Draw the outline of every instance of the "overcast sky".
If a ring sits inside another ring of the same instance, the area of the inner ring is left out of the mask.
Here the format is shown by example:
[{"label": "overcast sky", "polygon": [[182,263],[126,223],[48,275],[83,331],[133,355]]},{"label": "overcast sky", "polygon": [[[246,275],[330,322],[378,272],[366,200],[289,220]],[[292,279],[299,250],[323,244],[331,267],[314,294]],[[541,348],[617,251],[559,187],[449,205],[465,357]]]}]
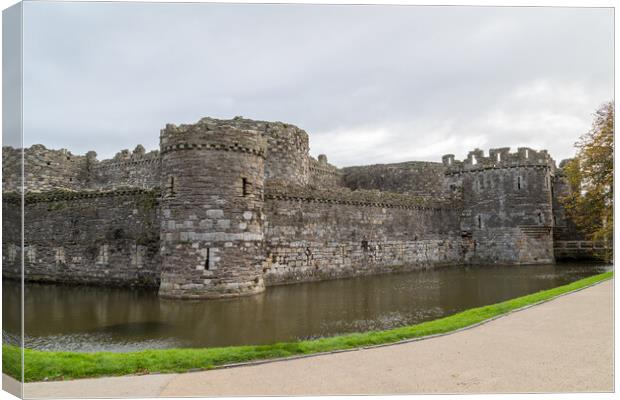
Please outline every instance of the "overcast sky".
[{"label": "overcast sky", "polygon": [[95,149],[101,160],[141,142],[148,150],[158,148],[159,130],[167,123],[193,123],[205,116],[228,119],[235,116],[292,123],[309,132],[311,155],[327,154],[329,161],[339,166],[418,160],[439,161],[444,153],[453,153],[461,160],[472,148],[514,147],[547,148],[557,161],[574,155],[573,143],[589,128],[595,108],[613,98],[613,9],[441,7],[115,3],[24,3],[24,128],[26,145],[39,143],[80,153]]}]

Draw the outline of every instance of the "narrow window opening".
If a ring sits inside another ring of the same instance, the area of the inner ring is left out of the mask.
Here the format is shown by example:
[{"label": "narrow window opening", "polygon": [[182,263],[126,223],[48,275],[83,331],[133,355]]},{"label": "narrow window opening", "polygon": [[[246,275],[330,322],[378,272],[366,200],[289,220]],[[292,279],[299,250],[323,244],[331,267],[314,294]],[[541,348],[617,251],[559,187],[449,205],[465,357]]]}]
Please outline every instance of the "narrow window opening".
[{"label": "narrow window opening", "polygon": [[174,195],[175,193],[175,181],[174,177],[170,177],[170,185],[169,187],[170,191],[170,195]]},{"label": "narrow window opening", "polygon": [[519,176],[517,180],[517,186],[518,190],[521,190],[522,186],[521,177]]},{"label": "narrow window opening", "polygon": [[244,197],[247,196],[249,191],[247,178],[243,177],[242,180],[242,194]]},{"label": "narrow window opening", "polygon": [[496,158],[497,156],[497,160],[498,162],[501,161],[501,154],[499,153],[497,153]]},{"label": "narrow window opening", "polygon": [[528,158],[529,158],[529,149],[526,149],[525,152],[525,157]]},{"label": "narrow window opening", "polygon": [[480,229],[482,228],[482,224],[481,215],[479,215],[477,216],[478,228]]},{"label": "narrow window opening", "polygon": [[541,212],[538,212],[538,220],[539,224],[542,224],[543,223],[543,219],[542,214]]},{"label": "narrow window opening", "polygon": [[361,245],[361,249],[362,247],[363,251],[367,251],[369,248],[368,241],[366,240],[362,240]]},{"label": "narrow window opening", "polygon": [[205,270],[209,270],[210,254],[210,248],[207,248],[206,251],[205,267]]},{"label": "narrow window opening", "polygon": [[477,164],[477,160],[475,156],[472,156],[472,165],[476,165]]}]

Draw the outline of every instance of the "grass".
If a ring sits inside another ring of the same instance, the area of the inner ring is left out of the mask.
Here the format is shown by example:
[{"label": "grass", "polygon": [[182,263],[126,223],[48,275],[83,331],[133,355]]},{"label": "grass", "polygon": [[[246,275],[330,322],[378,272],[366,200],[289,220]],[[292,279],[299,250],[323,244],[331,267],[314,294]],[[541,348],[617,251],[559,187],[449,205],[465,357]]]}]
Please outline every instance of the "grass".
[{"label": "grass", "polygon": [[[94,353],[54,352],[29,349],[24,350],[26,382],[46,380],[63,380],[89,377],[112,376],[161,372],[179,372],[210,369],[220,366],[242,362],[278,358],[348,349],[383,344],[449,332],[476,324],[489,319],[523,307],[551,299],[565,293],[583,288],[612,277],[614,272],[606,272],[562,286],[490,305],[471,309],[443,318],[414,325],[382,331],[372,331],[312,340],[264,345],[240,346],[199,349],[175,349],[149,350],[123,353],[101,352]],[[3,345],[2,359],[4,372],[18,379],[20,374],[20,348],[9,345]]]}]

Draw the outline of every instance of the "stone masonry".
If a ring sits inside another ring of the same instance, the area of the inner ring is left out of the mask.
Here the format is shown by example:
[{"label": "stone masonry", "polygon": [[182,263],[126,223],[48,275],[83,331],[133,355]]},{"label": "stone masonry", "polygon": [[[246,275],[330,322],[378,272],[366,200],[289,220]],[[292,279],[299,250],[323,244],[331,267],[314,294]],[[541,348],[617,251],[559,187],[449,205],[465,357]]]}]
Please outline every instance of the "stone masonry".
[{"label": "stone masonry", "polygon": [[[137,285],[158,287],[161,297],[191,299],[233,297],[258,293],[271,285],[471,263],[529,264],[554,262],[558,248],[568,255],[563,240],[584,240],[566,217],[558,198],[569,190],[562,172],[547,152],[520,147],[515,154],[507,148],[491,149],[487,155],[476,148],[462,162],[447,154],[438,162],[411,162],[339,168],[327,162],[327,156],[310,157],[308,134],[294,125],[278,122],[255,121],[239,117],[229,120],[204,118],[192,125],[167,125],[160,133],[160,149],[147,153],[142,146],[119,152],[113,159],[98,161],[94,150],[83,156],[35,145],[25,150],[3,147],[3,277],[20,277],[22,261],[26,280],[105,285]],[[24,209],[24,244],[21,240],[21,205]],[[21,194],[21,159],[23,163],[23,198]]]}]

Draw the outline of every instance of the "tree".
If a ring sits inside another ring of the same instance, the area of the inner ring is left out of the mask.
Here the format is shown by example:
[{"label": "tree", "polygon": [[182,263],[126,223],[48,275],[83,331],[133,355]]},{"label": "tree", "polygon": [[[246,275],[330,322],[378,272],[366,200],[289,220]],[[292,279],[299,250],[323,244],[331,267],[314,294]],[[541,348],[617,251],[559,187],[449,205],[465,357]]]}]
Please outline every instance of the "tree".
[{"label": "tree", "polygon": [[568,215],[578,228],[589,240],[606,242],[609,249],[603,256],[607,262],[612,258],[611,247],[613,243],[613,176],[614,114],[614,101],[603,104],[595,113],[592,127],[589,132],[583,135],[575,145],[577,149],[576,157],[568,162],[564,169],[572,192],[562,200]]}]

